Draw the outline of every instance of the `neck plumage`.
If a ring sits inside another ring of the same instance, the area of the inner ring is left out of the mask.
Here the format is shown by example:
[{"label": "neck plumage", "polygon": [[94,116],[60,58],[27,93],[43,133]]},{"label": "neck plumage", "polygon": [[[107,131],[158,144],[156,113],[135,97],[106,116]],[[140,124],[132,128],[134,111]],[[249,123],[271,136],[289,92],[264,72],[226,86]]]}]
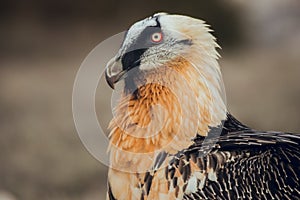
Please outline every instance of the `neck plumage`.
[{"label": "neck plumage", "polygon": [[[164,66],[147,72],[142,79],[144,84],[137,84],[137,91],[132,94],[122,95],[120,100],[115,109],[115,116],[112,120],[109,126],[111,130],[110,137],[111,147],[115,147],[110,151],[124,151],[134,153],[146,153],[150,154],[156,151],[164,151],[171,154],[188,147],[192,144],[192,140],[197,134],[206,136],[209,131],[209,127],[219,126],[226,117],[226,107],[221,95],[222,89],[220,83],[221,79],[219,70],[211,70],[219,66],[215,58],[201,63],[206,65],[201,68],[182,58],[179,58],[165,64]],[[204,70],[209,70],[206,74]],[[193,63],[197,62],[196,59]]]}]

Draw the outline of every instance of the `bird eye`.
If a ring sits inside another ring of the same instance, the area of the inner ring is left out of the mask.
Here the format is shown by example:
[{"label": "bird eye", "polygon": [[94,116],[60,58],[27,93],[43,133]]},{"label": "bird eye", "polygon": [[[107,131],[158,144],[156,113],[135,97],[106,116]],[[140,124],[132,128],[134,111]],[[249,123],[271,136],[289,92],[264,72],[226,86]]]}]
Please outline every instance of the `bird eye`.
[{"label": "bird eye", "polygon": [[153,42],[157,43],[162,41],[163,37],[162,33],[160,32],[155,32],[157,33],[153,33],[151,36],[151,38],[152,42]]}]

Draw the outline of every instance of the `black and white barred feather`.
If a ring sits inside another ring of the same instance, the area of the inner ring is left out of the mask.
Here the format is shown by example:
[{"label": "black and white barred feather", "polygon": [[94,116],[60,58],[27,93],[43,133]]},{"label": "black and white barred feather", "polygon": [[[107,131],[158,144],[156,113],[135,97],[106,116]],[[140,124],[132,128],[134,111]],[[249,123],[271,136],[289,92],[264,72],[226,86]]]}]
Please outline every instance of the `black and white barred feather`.
[{"label": "black and white barred feather", "polygon": [[[300,199],[300,150],[299,146],[300,142],[300,134],[285,133],[279,132],[263,132],[254,130],[242,124],[229,114],[222,128],[212,128],[209,134],[209,139],[198,135],[194,140],[194,144],[187,149],[181,151],[174,155],[168,155],[162,152],[157,160],[156,167],[157,169],[167,157],[172,158],[169,164],[165,169],[165,177],[168,182],[168,189],[174,191],[178,199],[193,200],[212,199],[224,200],[235,199],[284,199],[295,200]],[[145,174],[143,187],[145,196],[150,192],[152,180],[157,170],[152,170]]]}]

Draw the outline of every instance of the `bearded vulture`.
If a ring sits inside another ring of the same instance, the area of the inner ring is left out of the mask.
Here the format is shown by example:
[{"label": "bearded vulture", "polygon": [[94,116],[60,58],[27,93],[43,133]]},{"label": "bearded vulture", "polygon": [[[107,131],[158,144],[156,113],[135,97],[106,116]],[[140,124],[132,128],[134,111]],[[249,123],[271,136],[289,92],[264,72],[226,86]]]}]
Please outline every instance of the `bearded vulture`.
[{"label": "bearded vulture", "polygon": [[110,143],[109,151],[110,167],[108,174],[108,183],[107,200],[147,200],[216,199],[221,200],[234,199],[284,199],[295,200],[300,199],[300,134],[258,131],[242,124],[229,113],[224,102],[224,92],[220,68],[218,62],[219,55],[216,49],[219,47],[209,27],[204,21],[187,16],[158,13],[132,25],[126,33],[120,48],[115,56],[108,62],[105,73],[107,82],[113,89],[117,88],[120,92],[119,98],[114,109],[114,116],[109,125],[110,133],[109,137]]}]

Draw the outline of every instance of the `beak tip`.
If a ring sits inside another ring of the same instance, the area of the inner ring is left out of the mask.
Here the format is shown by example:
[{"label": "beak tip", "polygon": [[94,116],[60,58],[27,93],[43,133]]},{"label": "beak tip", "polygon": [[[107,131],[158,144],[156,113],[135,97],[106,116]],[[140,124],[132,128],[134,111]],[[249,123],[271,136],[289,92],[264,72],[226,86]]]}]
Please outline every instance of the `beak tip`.
[{"label": "beak tip", "polygon": [[114,85],[114,81],[115,82],[113,77],[110,77],[106,74],[108,73],[105,73],[105,77],[108,84],[112,89],[115,89]]}]

